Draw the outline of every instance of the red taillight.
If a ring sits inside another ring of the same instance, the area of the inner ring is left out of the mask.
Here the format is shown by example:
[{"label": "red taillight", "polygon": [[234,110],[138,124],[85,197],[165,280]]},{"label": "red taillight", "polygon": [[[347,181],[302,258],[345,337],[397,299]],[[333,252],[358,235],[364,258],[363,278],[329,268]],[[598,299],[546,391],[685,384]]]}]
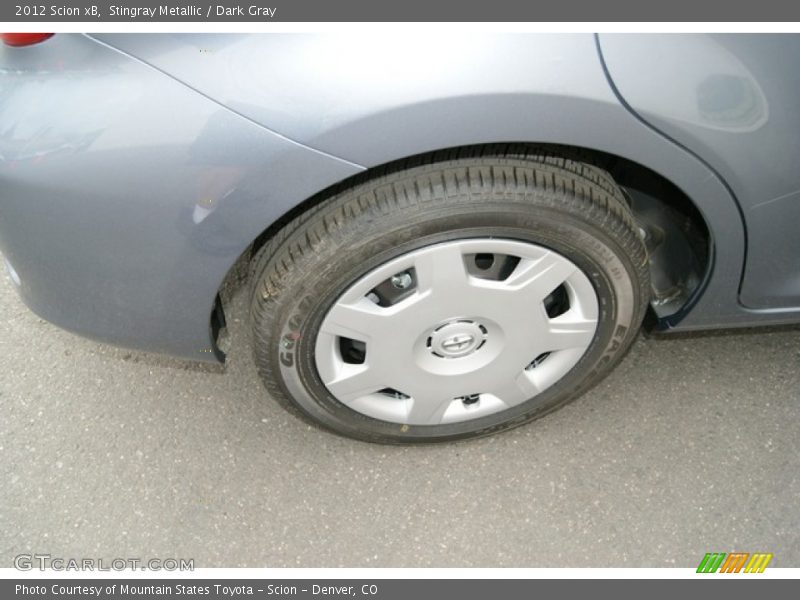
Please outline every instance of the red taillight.
[{"label": "red taillight", "polygon": [[31,45],[39,43],[53,36],[53,33],[1,33],[0,37],[4,43],[10,46],[18,47]]}]

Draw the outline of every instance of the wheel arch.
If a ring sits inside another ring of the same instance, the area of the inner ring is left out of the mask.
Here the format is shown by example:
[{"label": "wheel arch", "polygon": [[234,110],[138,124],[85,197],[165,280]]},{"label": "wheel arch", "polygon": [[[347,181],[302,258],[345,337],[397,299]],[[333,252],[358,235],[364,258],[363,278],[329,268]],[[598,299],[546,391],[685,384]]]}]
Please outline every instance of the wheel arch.
[{"label": "wheel arch", "polygon": [[[520,142],[496,142],[458,146],[423,152],[372,166],[322,189],[293,206],[264,228],[230,269],[218,291],[212,314],[212,330],[215,341],[219,332],[224,330],[224,317],[223,302],[247,279],[250,261],[284,226],[303,213],[312,210],[326,200],[349,188],[365,183],[385,175],[417,166],[461,158],[510,154],[567,158],[592,165],[608,172],[623,188],[630,203],[632,194],[641,193],[651,202],[642,210],[642,224],[646,227],[645,221],[657,228],[665,224],[658,219],[668,219],[673,232],[682,230],[692,239],[680,241],[685,245],[689,240],[695,263],[688,264],[684,255],[682,264],[667,274],[672,276],[689,275],[693,277],[691,289],[685,291],[678,305],[673,301],[660,315],[654,310],[651,315],[650,326],[670,327],[670,317],[682,318],[702,292],[713,271],[713,242],[710,226],[698,205],[672,181],[647,166],[615,154],[588,147],[548,143]],[[698,271],[691,273],[680,271],[691,267]],[[664,264],[654,265],[661,270],[663,279]],[[660,260],[669,259],[669,253]],[[679,254],[688,248],[680,248]]]}]

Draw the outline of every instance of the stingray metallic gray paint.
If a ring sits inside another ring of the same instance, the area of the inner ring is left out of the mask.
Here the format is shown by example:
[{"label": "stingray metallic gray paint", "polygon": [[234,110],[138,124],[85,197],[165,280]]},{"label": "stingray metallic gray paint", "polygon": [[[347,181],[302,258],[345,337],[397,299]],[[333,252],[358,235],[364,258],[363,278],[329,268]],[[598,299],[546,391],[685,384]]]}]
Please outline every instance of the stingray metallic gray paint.
[{"label": "stingray metallic gray paint", "polygon": [[[336,34],[217,35],[59,34],[39,46],[0,49],[0,247],[20,279],[19,291],[27,304],[42,317],[80,334],[121,345],[208,361],[217,360],[208,319],[220,286],[235,261],[264,230],[314,194],[374,166],[419,153],[465,145],[515,141],[575,145],[610,153],[642,164],[670,180],[696,204],[712,234],[713,262],[690,308],[669,324],[679,330],[800,321],[793,285],[780,301],[743,306],[739,299],[746,253],[750,257],[743,290],[752,290],[749,276],[774,267],[774,254],[753,262],[758,244],[769,244],[770,227],[761,223],[746,231],[742,206],[755,208],[726,177],[724,151],[707,158],[704,146],[683,138],[644,107],[636,90],[669,88],[647,47],[647,38],[596,38],[591,35],[463,34],[452,32],[428,40],[397,33],[362,37]],[[777,224],[794,210],[796,202],[776,200],[770,214]],[[726,40],[728,54],[762,48],[750,39],[740,44]],[[794,281],[799,265],[781,256],[786,282]],[[711,58],[698,56],[697,64],[720,68]],[[768,135],[756,150],[766,155],[771,149]],[[797,150],[796,136],[779,147]],[[772,177],[753,168],[748,177]],[[779,86],[760,86],[775,94]]]}]

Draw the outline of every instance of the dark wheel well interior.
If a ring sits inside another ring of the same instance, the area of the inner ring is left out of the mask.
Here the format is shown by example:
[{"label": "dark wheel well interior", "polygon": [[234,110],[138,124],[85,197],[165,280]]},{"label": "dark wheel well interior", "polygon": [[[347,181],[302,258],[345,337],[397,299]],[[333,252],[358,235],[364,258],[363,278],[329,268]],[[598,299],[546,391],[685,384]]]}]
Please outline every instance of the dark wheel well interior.
[{"label": "dark wheel well interior", "polygon": [[636,218],[648,249],[652,282],[650,327],[664,326],[667,321],[675,322],[693,302],[701,290],[711,265],[711,240],[708,228],[698,209],[687,195],[667,179],[643,165],[618,156],[587,148],[562,145],[513,142],[466,146],[423,153],[377,166],[342,181],[315,194],[286,213],[263,231],[231,270],[220,290],[224,304],[227,291],[233,287],[231,280],[242,282],[243,265],[278,231],[295,218],[329,198],[352,187],[387,174],[426,164],[478,156],[509,155],[545,158],[565,158],[593,165],[609,173],[621,188]]}]

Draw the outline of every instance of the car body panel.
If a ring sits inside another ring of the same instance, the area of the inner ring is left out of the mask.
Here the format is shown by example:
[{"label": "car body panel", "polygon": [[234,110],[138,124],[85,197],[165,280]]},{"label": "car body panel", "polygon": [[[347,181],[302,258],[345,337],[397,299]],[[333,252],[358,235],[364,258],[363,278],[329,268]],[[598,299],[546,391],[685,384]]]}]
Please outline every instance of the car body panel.
[{"label": "car body panel", "polygon": [[639,119],[618,98],[608,80],[593,35],[463,35],[424,44],[406,37],[363,40],[344,35],[81,35],[59,34],[43,45],[0,52],[0,245],[22,281],[21,295],[38,314],[66,328],[110,342],[197,359],[215,360],[208,322],[216,294],[228,270],[258,235],[309,197],[367,168],[419,153],[464,145],[514,141],[576,145],[614,154],[642,164],[669,179],[695,201],[712,234],[713,258],[706,279],[686,309],[663,323],[668,328],[691,329],[798,321],[798,311],[750,311],[736,300],[745,256],[745,233],[739,208],[724,181],[704,162]]},{"label": "car body panel", "polygon": [[[613,81],[625,101],[645,120],[701,157],[728,183],[742,208],[749,239],[746,268],[741,289],[741,301],[745,306],[762,309],[780,309],[800,306],[800,239],[797,232],[800,215],[800,74],[795,61],[800,57],[800,35],[709,35],[603,35],[599,37],[603,55]],[[653,77],[643,76],[643,64],[647,66]]]},{"label": "car body panel", "polygon": [[[374,166],[423,152],[490,141],[502,141],[575,138],[578,128],[564,118],[553,118],[558,108],[571,116],[585,107],[603,105],[620,108],[604,77],[592,35],[547,35],[438,32],[436,36],[410,38],[407,32],[378,31],[357,36],[334,34],[217,35],[213,34],[169,35],[91,34],[97,38],[136,57],[237,112],[296,141],[362,165]],[[581,139],[585,144],[593,134],[584,130]]]},{"label": "car body panel", "polygon": [[20,294],[33,311],[63,327],[104,341],[201,360],[216,361],[209,326],[213,302],[229,267],[267,224],[279,218],[287,208],[323,188],[363,169],[292,142],[243,118],[144,65],[83,36],[59,35],[43,46],[0,51],[0,245],[21,281]]},{"label": "car body panel", "polygon": [[714,268],[691,307],[663,322],[662,327],[697,329],[764,322],[788,322],[800,319],[798,310],[763,314],[741,307],[736,298],[745,257],[745,235],[740,210],[726,185],[707,164],[643,123],[621,103],[607,78],[594,35],[447,33],[409,43],[407,32],[399,31],[361,35],[357,39],[339,34],[271,35],[147,35],[103,34],[96,37],[125,51],[238,112],[296,141],[367,167],[434,150],[474,144],[518,141],[574,145],[602,151],[643,164],[673,182],[696,203],[712,233],[725,232],[714,238]]}]

